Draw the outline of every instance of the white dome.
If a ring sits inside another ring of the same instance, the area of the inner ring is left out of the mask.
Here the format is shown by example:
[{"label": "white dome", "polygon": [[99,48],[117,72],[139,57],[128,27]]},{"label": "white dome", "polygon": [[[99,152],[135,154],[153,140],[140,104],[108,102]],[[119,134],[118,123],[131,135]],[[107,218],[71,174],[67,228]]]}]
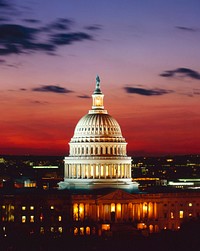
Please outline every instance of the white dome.
[{"label": "white dome", "polygon": [[96,142],[94,141],[101,142],[125,142],[125,140],[122,135],[121,130],[121,129],[118,123],[113,117],[108,114],[104,113],[94,113],[90,114],[90,113],[81,118],[77,124],[75,128],[74,135],[72,139],[71,138],[71,142]]}]

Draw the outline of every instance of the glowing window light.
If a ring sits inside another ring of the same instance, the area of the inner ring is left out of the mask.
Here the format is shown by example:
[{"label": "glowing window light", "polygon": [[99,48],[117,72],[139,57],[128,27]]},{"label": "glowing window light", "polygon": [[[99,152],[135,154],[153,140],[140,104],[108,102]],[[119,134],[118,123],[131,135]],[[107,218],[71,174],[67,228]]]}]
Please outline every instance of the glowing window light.
[{"label": "glowing window light", "polygon": [[79,232],[80,230],[80,235],[84,235],[84,227],[80,227]]},{"label": "glowing window light", "polygon": [[192,203],[187,204],[190,206],[188,207],[192,207]]},{"label": "glowing window light", "polygon": [[23,215],[21,221],[23,223],[27,222],[26,221],[26,216]]},{"label": "glowing window light", "polygon": [[85,230],[86,234],[86,235],[90,235],[90,227],[86,227],[86,232]]},{"label": "glowing window light", "polygon": [[50,206],[50,209],[53,210],[54,210],[54,206]]},{"label": "glowing window light", "polygon": [[32,214],[30,217],[30,222],[33,223],[34,221],[34,216]]},{"label": "glowing window light", "polygon": [[30,206],[30,210],[34,210],[34,206]]},{"label": "glowing window light", "polygon": [[42,212],[40,215],[40,222],[42,222],[44,218]]},{"label": "glowing window light", "polygon": [[58,232],[61,233],[63,232],[63,228],[62,227],[58,227]]},{"label": "glowing window light", "polygon": [[110,224],[102,224],[102,228],[101,226],[102,230],[107,231],[111,230],[110,229]]},{"label": "glowing window light", "polygon": [[192,213],[189,213],[189,217],[192,217]]},{"label": "glowing window light", "polygon": [[54,227],[51,227],[50,230],[52,232],[54,232]]},{"label": "glowing window light", "polygon": [[62,216],[58,216],[58,221],[61,222],[62,220]]},{"label": "glowing window light", "polygon": [[181,211],[179,211],[179,218],[183,218],[184,213],[181,209]]},{"label": "glowing window light", "polygon": [[79,214],[80,220],[83,220],[84,218],[84,204],[82,203],[80,203],[79,208]]},{"label": "glowing window light", "polygon": [[116,218],[119,219],[121,218],[121,205],[122,204],[118,203],[116,209],[117,213],[116,211]]},{"label": "glowing window light", "polygon": [[170,215],[171,219],[174,219],[174,212],[171,212]]},{"label": "glowing window light", "polygon": [[44,234],[45,230],[44,231],[44,227],[40,227],[40,234]]},{"label": "glowing window light", "polygon": [[26,206],[22,206],[22,209],[23,211],[26,210]]},{"label": "glowing window light", "polygon": [[78,205],[76,202],[73,206],[73,219],[76,221],[78,221]]},{"label": "glowing window light", "polygon": [[111,203],[111,212],[115,212],[115,203]]},{"label": "glowing window light", "polygon": [[2,209],[5,209],[6,208],[5,205],[2,205]]},{"label": "glowing window light", "polygon": [[76,227],[74,227],[74,235],[78,235],[78,228]]}]

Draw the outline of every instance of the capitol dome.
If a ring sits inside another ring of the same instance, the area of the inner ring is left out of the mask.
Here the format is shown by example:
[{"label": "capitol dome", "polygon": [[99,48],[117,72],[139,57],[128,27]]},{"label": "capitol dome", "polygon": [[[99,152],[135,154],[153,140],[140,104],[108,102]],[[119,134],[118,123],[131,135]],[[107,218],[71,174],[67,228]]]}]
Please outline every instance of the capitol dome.
[{"label": "capitol dome", "polygon": [[96,88],[92,95],[92,109],[84,116],[79,120],[74,130],[74,134],[69,143],[69,156],[64,159],[65,164],[64,177],[64,181],[59,183],[59,187],[62,189],[86,189],[107,188],[111,188],[134,189],[138,188],[138,184],[132,181],[131,174],[131,157],[128,157],[126,149],[127,144],[122,134],[120,126],[116,120],[104,109],[103,100],[104,96],[100,88],[100,80],[97,75],[96,82]]},{"label": "capitol dome", "polygon": [[76,125],[73,138],[72,137],[71,142],[85,142],[85,141],[89,142],[100,141],[104,142],[108,141],[117,142],[125,142],[125,140],[122,135],[121,129],[118,123],[113,117],[106,113],[88,113],[88,114],[82,117]]}]

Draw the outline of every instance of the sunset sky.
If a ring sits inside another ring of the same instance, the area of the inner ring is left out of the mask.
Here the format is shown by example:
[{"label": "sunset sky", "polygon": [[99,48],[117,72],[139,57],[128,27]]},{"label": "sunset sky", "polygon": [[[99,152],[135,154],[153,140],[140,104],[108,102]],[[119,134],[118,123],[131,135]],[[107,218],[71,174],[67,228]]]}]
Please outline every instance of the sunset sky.
[{"label": "sunset sky", "polygon": [[181,154],[200,154],[200,0],[194,0],[83,0],[0,0],[0,111],[1,115],[0,124],[0,154],[41,155],[68,155],[68,143],[73,135],[74,128],[81,117],[87,113],[92,104],[91,95],[94,91],[96,74],[100,76],[105,108],[120,124],[123,135],[128,143],[128,154],[133,156]]}]

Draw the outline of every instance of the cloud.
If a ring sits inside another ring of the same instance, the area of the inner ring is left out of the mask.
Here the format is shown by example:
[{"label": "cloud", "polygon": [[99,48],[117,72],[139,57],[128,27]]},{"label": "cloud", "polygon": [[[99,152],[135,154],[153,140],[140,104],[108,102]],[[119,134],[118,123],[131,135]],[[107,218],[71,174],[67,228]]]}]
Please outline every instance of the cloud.
[{"label": "cloud", "polygon": [[200,95],[200,89],[193,89],[193,94],[196,95]]},{"label": "cloud", "polygon": [[74,23],[71,19],[63,18],[59,18],[57,19],[53,22],[46,26],[45,29],[46,31],[55,30],[69,30]]},{"label": "cloud", "polygon": [[0,55],[20,54],[26,51],[44,49],[42,50],[46,50],[50,49],[49,47],[44,44],[39,43],[35,43],[35,35],[39,33],[38,29],[26,27],[21,25],[11,24],[4,24],[0,25],[0,44],[1,46],[0,51]]},{"label": "cloud", "polygon": [[86,26],[85,29],[92,31],[101,30],[102,28],[102,26],[97,24],[96,25]]},{"label": "cloud", "polygon": [[147,96],[158,96],[168,94],[174,92],[171,90],[167,90],[161,89],[155,88],[157,89],[146,89],[142,88],[128,87],[124,87],[124,89],[125,89],[127,93],[134,94],[142,95]]},{"label": "cloud", "polygon": [[73,91],[66,89],[66,88],[54,85],[47,85],[45,86],[34,88],[33,87],[32,91],[42,92],[46,92],[61,93],[59,94],[65,93],[69,93],[73,92]]},{"label": "cloud", "polygon": [[47,101],[40,101],[36,100],[31,102],[34,104],[43,104],[41,105],[45,104],[49,104],[48,103]]},{"label": "cloud", "polygon": [[4,0],[0,0],[0,14],[2,14],[0,20],[0,56],[5,56],[25,54],[31,53],[42,52],[52,55],[56,55],[56,52],[60,46],[70,45],[76,42],[82,42],[87,40],[94,41],[94,35],[91,35],[90,32],[95,29],[99,29],[97,25],[90,25],[87,32],[80,30],[73,30],[75,22],[73,20],[66,18],[59,18],[42,26],[40,20],[28,18],[23,19],[23,12],[20,12],[20,16],[24,22],[19,24],[16,20],[14,21],[10,18],[16,18],[17,16],[16,6],[9,4],[9,2]]},{"label": "cloud", "polygon": [[0,59],[0,64],[5,64],[7,62],[3,59]]},{"label": "cloud", "polygon": [[163,72],[165,73],[160,74],[160,76],[165,77],[177,77],[175,76],[182,77],[188,77],[194,79],[200,80],[200,73],[199,73],[196,71],[192,70],[188,68],[178,68],[174,70],[170,70]]},{"label": "cloud", "polygon": [[175,28],[183,31],[196,32],[196,29],[188,27],[180,26],[176,26]]},{"label": "cloud", "polygon": [[87,99],[91,97],[87,95],[80,95],[76,97],[84,99]]},{"label": "cloud", "polygon": [[6,8],[11,6],[9,4],[8,1],[4,0],[0,0],[0,7],[2,8]]},{"label": "cloud", "polygon": [[73,43],[73,42],[87,40],[93,40],[93,37],[90,35],[86,33],[82,32],[79,32],[75,33],[64,33],[56,34],[52,36],[52,40],[53,44],[58,45],[69,45]]},{"label": "cloud", "polygon": [[23,19],[23,21],[34,24],[36,23],[40,23],[40,21],[35,19]]}]

